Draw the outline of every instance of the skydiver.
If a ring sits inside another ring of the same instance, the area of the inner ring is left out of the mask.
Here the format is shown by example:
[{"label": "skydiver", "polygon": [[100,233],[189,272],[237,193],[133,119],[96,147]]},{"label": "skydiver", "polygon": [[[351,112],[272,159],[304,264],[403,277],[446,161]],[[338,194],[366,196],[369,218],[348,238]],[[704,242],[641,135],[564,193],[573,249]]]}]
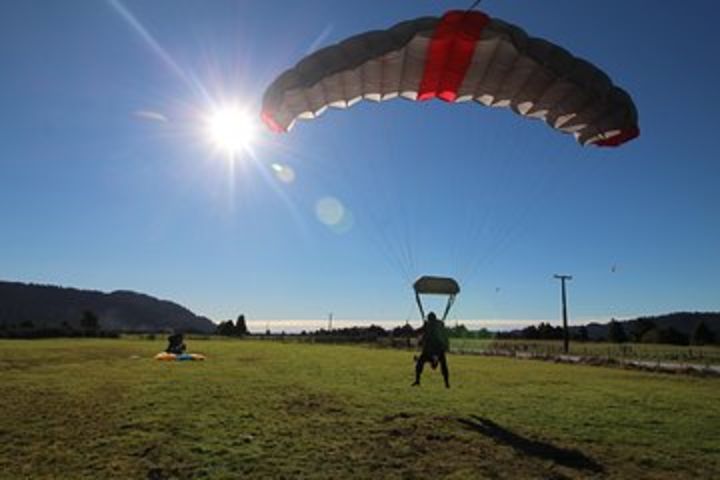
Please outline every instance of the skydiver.
[{"label": "skydiver", "polygon": [[447,365],[446,354],[449,348],[449,343],[445,327],[443,322],[437,318],[434,312],[430,312],[427,317],[422,329],[422,340],[421,338],[422,349],[421,354],[416,358],[415,377],[415,381],[411,386],[420,386],[420,379],[424,365],[428,361],[431,365],[432,369],[436,369],[439,363],[446,388],[450,388],[449,381],[449,373]]},{"label": "skydiver", "polygon": [[183,354],[186,350],[186,346],[184,342],[184,337],[182,333],[174,333],[167,338],[168,342],[168,346],[166,349],[166,353],[170,353],[178,355]]}]

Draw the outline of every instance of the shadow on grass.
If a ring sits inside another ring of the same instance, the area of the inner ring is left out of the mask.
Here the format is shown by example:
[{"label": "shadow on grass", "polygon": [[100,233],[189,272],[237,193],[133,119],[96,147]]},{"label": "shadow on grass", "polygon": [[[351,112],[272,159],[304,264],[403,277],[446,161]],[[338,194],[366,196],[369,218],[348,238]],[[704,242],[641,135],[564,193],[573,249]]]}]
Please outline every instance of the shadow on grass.
[{"label": "shadow on grass", "polygon": [[491,438],[497,442],[511,447],[518,452],[526,455],[552,461],[560,465],[574,469],[591,471],[597,473],[604,472],[604,467],[578,450],[560,448],[549,443],[528,439],[506,429],[492,421],[472,414],[471,418],[461,418],[457,420],[469,428]]}]

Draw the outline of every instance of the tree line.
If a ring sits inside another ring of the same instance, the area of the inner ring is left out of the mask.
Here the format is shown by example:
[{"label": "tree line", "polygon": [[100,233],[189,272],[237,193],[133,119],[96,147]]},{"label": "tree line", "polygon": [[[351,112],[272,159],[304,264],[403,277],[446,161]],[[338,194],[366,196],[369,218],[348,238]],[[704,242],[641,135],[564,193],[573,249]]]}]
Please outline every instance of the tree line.
[{"label": "tree line", "polygon": [[[622,322],[612,319],[607,326],[606,333],[591,339],[595,341],[603,341],[613,343],[627,343],[625,342],[682,345],[709,345],[717,343],[719,339],[707,325],[704,319],[699,320],[689,334],[685,334],[678,329],[670,325],[660,325],[650,317],[643,317],[630,322]],[[554,326],[542,321],[538,326],[533,325],[522,329],[508,332],[497,332],[496,339],[548,340],[562,340],[564,333],[563,328],[559,326]],[[587,326],[570,327],[569,332],[570,339],[581,342],[590,340],[589,330]]]},{"label": "tree line", "polygon": [[[334,342],[371,343],[380,339],[393,338],[397,339],[416,338],[421,334],[421,327],[415,328],[407,321],[406,324],[389,329],[376,325],[347,327],[328,329],[322,328],[310,331],[304,330],[294,336],[311,338],[319,342]],[[216,333],[223,336],[242,337],[250,334],[247,328],[244,315],[240,315],[235,323],[230,320],[219,323]],[[463,323],[447,328],[449,338],[492,338],[494,334],[485,328],[478,330],[470,330]],[[264,335],[269,336],[273,333],[267,330]],[[284,336],[286,332],[282,332],[277,335]]]},{"label": "tree line", "polygon": [[221,336],[240,337],[251,335],[247,327],[244,314],[240,314],[234,324],[232,320],[223,321],[219,323],[216,329],[216,334]]},{"label": "tree line", "polygon": [[0,323],[0,338],[22,339],[76,337],[117,338],[119,336],[118,332],[111,331],[103,329],[99,318],[92,310],[84,310],[77,323],[73,324],[67,321],[62,321],[59,326],[36,326],[32,320],[26,319],[16,323]]},{"label": "tree line", "polygon": [[669,344],[676,345],[694,345],[701,346],[714,344],[718,340],[713,332],[709,329],[704,320],[700,320],[688,335],[671,326],[664,326],[656,325],[650,318],[640,318],[631,325],[628,332],[621,323],[613,319],[609,324],[607,341],[614,343],[624,343],[628,342],[641,343]]}]

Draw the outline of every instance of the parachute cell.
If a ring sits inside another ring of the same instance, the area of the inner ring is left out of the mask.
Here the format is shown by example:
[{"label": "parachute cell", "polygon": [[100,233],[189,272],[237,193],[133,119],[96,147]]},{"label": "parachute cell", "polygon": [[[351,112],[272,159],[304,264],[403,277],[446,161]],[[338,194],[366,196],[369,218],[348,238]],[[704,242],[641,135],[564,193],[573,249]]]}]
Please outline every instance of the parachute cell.
[{"label": "parachute cell", "polygon": [[637,111],[631,98],[625,91],[614,85],[607,75],[589,62],[575,57],[562,48],[542,39],[530,37],[520,28],[476,11],[449,11],[442,17],[424,17],[400,23],[387,30],[366,32],[311,54],[282,74],[270,86],[264,94],[262,118],[271,129],[280,132],[290,130],[297,119],[310,119],[319,116],[329,107],[346,108],[363,99],[379,102],[399,97],[411,100],[428,100],[436,97],[447,102],[462,102],[472,100],[487,106],[506,107],[525,117],[542,119],[553,128],[574,135],[581,145],[617,146],[639,136]]}]

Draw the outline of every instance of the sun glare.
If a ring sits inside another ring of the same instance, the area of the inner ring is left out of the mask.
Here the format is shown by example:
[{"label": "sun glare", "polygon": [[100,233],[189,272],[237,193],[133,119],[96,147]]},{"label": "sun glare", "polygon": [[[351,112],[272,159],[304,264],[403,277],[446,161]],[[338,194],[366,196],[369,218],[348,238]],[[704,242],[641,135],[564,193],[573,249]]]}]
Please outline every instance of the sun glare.
[{"label": "sun glare", "polygon": [[234,106],[226,106],[215,111],[207,118],[207,134],[210,141],[215,147],[228,154],[234,155],[249,150],[256,135],[256,123],[253,118],[246,112]]}]

